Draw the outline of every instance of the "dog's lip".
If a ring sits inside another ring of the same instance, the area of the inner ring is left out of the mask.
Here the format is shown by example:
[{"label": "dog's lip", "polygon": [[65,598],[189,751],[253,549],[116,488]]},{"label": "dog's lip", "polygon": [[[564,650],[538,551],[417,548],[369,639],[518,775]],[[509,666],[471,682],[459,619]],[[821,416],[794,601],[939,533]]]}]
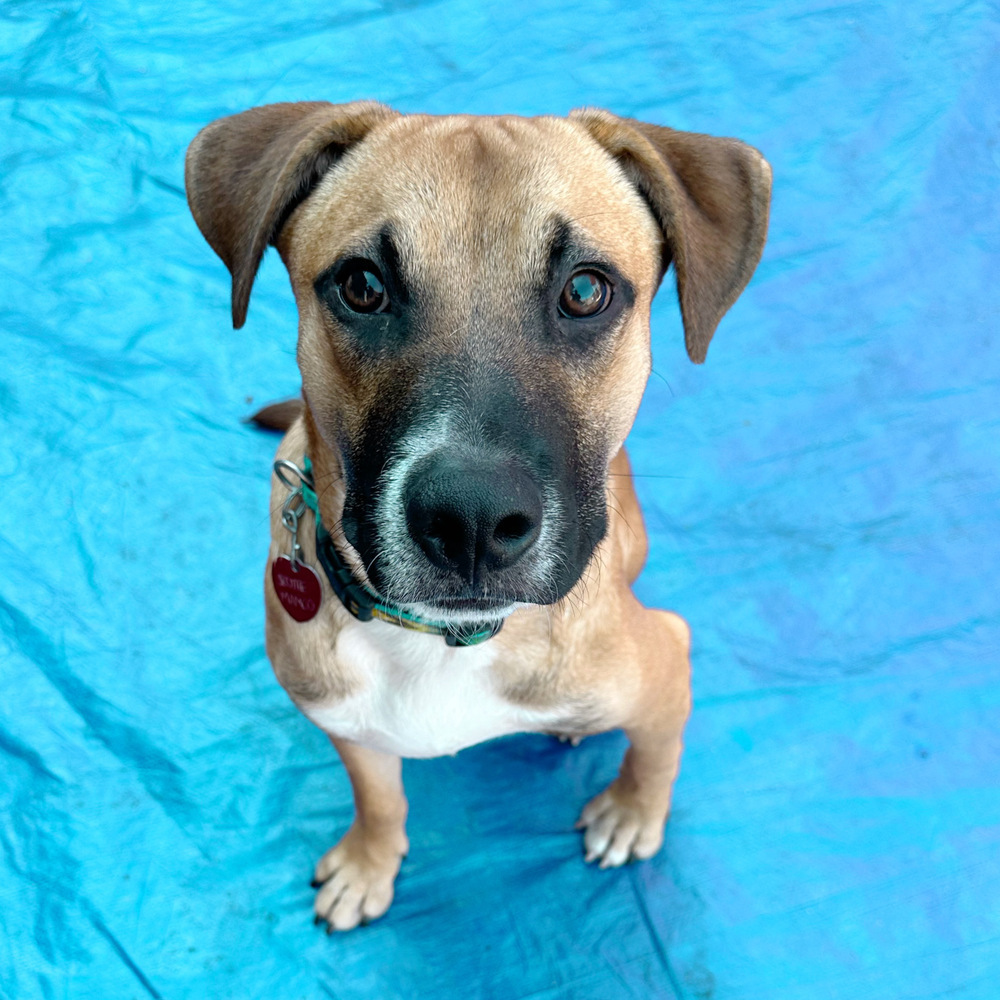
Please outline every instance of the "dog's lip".
[{"label": "dog's lip", "polygon": [[469,598],[440,597],[422,601],[424,605],[436,607],[449,611],[466,611],[495,612],[511,606],[513,602],[505,598]]},{"label": "dog's lip", "polygon": [[410,606],[409,610],[422,617],[446,621],[451,624],[460,625],[464,624],[501,621],[510,615],[517,607],[517,602],[507,599],[437,597],[433,599],[422,600]]}]

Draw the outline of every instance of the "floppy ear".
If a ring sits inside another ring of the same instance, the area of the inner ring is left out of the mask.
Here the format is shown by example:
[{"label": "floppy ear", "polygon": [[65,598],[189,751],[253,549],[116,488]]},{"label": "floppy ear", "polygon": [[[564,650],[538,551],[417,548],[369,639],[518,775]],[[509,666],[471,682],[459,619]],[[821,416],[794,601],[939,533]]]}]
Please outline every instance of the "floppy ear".
[{"label": "floppy ear", "polygon": [[585,108],[572,111],[569,118],[585,127],[594,139],[614,157],[649,205],[663,233],[668,255],[664,264],[674,263],[688,354],[693,362],[702,363],[719,321],[746,286],[761,257],[767,231],[771,186],[771,168],[756,149],[737,140],[685,132],[615,116],[603,110]]},{"label": "floppy ear", "polygon": [[340,156],[379,123],[397,116],[397,112],[373,101],[336,105],[325,102],[296,102],[262,106],[212,122],[195,137],[186,154],[185,181],[189,205],[201,232],[232,273],[232,322],[236,329],[244,324],[252,285],[266,246],[274,241],[290,215]]}]

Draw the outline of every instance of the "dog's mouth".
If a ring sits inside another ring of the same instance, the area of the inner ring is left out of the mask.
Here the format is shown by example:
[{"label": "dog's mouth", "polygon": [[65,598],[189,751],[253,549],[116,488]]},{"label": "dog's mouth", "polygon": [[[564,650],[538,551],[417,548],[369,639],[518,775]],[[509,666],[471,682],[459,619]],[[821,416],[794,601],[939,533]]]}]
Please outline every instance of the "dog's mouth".
[{"label": "dog's mouth", "polygon": [[503,598],[459,598],[442,596],[416,602],[409,606],[409,610],[422,617],[444,621],[454,624],[466,624],[476,622],[496,622],[504,619],[512,613],[517,606],[517,602]]}]

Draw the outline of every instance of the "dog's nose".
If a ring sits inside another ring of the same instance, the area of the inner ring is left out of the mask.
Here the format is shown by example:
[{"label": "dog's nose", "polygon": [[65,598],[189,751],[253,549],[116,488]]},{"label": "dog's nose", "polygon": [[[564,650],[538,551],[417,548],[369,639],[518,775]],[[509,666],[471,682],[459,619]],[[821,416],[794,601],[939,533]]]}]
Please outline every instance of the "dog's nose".
[{"label": "dog's nose", "polygon": [[527,473],[509,460],[492,461],[482,458],[463,458],[437,452],[419,463],[409,478],[404,496],[408,531],[434,565],[457,574],[474,586],[484,575],[513,565],[530,549],[539,536],[542,519],[542,503],[539,489]]}]

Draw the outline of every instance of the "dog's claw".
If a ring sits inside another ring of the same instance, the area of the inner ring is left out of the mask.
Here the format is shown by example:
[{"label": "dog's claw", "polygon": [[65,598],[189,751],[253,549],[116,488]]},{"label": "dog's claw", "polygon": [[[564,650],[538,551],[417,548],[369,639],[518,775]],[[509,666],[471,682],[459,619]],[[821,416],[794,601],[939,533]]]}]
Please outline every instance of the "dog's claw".
[{"label": "dog's claw", "polygon": [[573,747],[578,747],[583,738],[583,736],[558,733],[555,733],[554,736],[560,743],[569,744]]},{"label": "dog's claw", "polygon": [[376,919],[386,912],[393,897],[393,881],[400,865],[400,858],[408,846],[403,833],[387,844],[367,839],[355,824],[337,846],[327,852],[318,864],[315,875],[318,891],[313,910],[326,921],[328,933],[347,931]]},{"label": "dog's claw", "polygon": [[584,831],[585,863],[598,862],[601,869],[620,866],[632,860],[650,858],[659,848],[662,842],[665,813],[656,812],[648,813],[611,787],[586,805],[575,827]]}]

